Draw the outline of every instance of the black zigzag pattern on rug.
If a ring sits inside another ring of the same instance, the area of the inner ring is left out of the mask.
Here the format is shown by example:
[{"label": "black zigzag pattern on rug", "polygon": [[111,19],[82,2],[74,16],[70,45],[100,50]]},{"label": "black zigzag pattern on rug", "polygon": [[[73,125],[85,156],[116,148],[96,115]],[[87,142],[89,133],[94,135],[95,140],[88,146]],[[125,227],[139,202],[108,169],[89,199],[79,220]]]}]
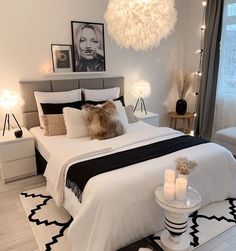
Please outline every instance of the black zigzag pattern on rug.
[{"label": "black zigzag pattern on rug", "polygon": [[229,203],[231,206],[228,208],[231,210],[230,213],[234,218],[236,221],[236,207],[234,203],[235,201],[236,203],[236,199],[230,198],[232,199],[228,199]]},{"label": "black zigzag pattern on rug", "polygon": [[150,238],[152,240],[160,240],[160,236],[150,235],[152,236],[147,237]]},{"label": "black zigzag pattern on rug", "polygon": [[57,225],[56,221],[50,222],[47,221],[49,220],[41,221],[38,219],[33,219],[33,216],[37,214],[35,213],[42,208],[42,207],[47,205],[47,202],[51,199],[53,198],[50,196],[39,194],[35,195],[34,193],[30,194],[25,193],[21,193],[21,195],[25,196],[26,198],[30,197],[35,198],[41,197],[39,198],[44,198],[43,203],[36,205],[36,208],[30,210],[31,212],[28,217],[29,221],[32,222],[36,223],[38,225],[45,224],[47,226],[52,224],[56,224]]},{"label": "black zigzag pattern on rug", "polygon": [[[158,245],[156,241],[160,241],[160,236],[153,235],[149,235],[151,236],[147,237],[150,241],[153,241],[151,242],[155,244]],[[162,250],[160,247],[159,245],[157,250],[156,248],[154,251],[159,250],[161,249]]]},{"label": "black zigzag pattern on rug", "polygon": [[230,223],[235,223],[236,225],[236,206],[234,205],[234,201],[236,201],[236,199],[233,199],[227,199],[228,203],[229,201],[229,208],[227,208],[231,211],[229,213],[235,218],[233,219],[229,219],[223,216],[219,217],[213,215],[209,217],[205,215],[198,214],[198,211],[196,211],[189,216],[191,218],[194,225],[190,227],[193,231],[189,233],[193,238],[193,240],[190,244],[191,246],[196,247],[199,245],[199,239],[197,235],[195,235],[199,232],[197,228],[198,228],[199,224],[198,225],[197,220],[200,218],[210,220],[216,220],[220,222],[221,221],[226,221]]},{"label": "black zigzag pattern on rug", "polygon": [[59,234],[56,235],[52,237],[52,242],[47,243],[45,244],[46,248],[46,250],[44,251],[48,251],[52,250],[51,246],[57,243],[59,238],[60,238],[64,236],[64,231],[69,227],[73,220],[72,216],[69,221],[66,223],[64,223],[64,226],[60,229]]},{"label": "black zigzag pattern on rug", "polygon": [[28,217],[29,221],[38,224],[36,225],[40,225],[43,224],[47,226],[51,225],[55,225],[61,227],[62,227],[57,235],[53,236],[52,237],[52,242],[46,243],[45,246],[46,247],[45,251],[50,251],[52,250],[51,246],[57,243],[59,238],[63,237],[64,236],[64,232],[69,226],[73,220],[73,217],[70,218],[69,221],[65,222],[66,223],[61,223],[55,220],[50,222],[47,220],[41,221],[38,219],[33,219],[33,216],[36,215],[36,212],[42,209],[43,206],[46,206],[49,200],[53,198],[52,197],[48,195],[37,194],[35,195],[34,193],[30,194],[26,193],[22,193],[20,194],[26,198],[30,197],[35,198],[39,197],[44,198],[43,202],[40,204],[36,205],[36,208],[30,210],[31,213],[30,214]]}]

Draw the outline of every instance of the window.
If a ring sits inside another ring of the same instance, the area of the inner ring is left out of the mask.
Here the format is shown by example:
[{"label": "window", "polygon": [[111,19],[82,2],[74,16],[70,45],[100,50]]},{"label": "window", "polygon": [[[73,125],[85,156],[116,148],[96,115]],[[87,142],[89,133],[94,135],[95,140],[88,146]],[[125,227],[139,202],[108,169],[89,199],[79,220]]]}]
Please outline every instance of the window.
[{"label": "window", "polygon": [[227,5],[226,9],[227,7],[227,17],[234,16],[236,16],[236,3],[226,3]]},{"label": "window", "polygon": [[232,126],[236,126],[236,116],[233,114],[236,109],[236,0],[225,0],[224,5],[223,21],[221,38],[220,53],[220,59],[218,79],[217,86],[217,91],[215,108],[214,119],[214,127],[213,132],[217,131],[223,128],[231,127]]},{"label": "window", "polygon": [[225,0],[224,14],[223,19],[222,36],[221,40],[220,57],[220,65],[219,72],[218,85],[219,95],[232,94],[236,94],[236,0]]}]

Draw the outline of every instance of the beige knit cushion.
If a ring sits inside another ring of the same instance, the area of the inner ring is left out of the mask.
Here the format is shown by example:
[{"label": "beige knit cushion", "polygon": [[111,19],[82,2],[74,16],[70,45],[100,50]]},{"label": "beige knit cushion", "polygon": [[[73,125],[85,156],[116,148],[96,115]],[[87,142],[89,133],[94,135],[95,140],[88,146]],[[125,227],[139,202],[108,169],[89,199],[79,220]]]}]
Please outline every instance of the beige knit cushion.
[{"label": "beige knit cushion", "polygon": [[51,114],[49,115],[43,115],[42,118],[44,122],[45,126],[45,135],[47,136],[64,135],[66,134],[66,129],[65,125],[64,118],[63,114]]},{"label": "beige knit cushion", "polygon": [[125,107],[125,109],[129,124],[130,123],[134,123],[139,121],[137,117],[135,116],[133,111],[134,107],[133,105],[129,105]]}]

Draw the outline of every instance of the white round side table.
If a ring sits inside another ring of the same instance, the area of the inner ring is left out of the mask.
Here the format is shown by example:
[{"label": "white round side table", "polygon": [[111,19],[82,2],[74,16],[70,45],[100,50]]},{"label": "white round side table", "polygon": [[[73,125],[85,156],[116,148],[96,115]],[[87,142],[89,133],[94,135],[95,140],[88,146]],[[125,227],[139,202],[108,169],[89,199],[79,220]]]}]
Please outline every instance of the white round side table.
[{"label": "white round side table", "polygon": [[164,199],[164,191],[163,186],[159,186],[155,191],[155,199],[158,205],[160,205],[165,211],[165,229],[161,235],[161,241],[167,250],[174,251],[186,250],[190,245],[190,241],[189,236],[186,232],[188,227],[188,220],[189,214],[199,209],[201,204],[201,196],[199,192],[191,187],[188,187],[186,199],[183,201],[171,200],[173,201],[168,201]]}]

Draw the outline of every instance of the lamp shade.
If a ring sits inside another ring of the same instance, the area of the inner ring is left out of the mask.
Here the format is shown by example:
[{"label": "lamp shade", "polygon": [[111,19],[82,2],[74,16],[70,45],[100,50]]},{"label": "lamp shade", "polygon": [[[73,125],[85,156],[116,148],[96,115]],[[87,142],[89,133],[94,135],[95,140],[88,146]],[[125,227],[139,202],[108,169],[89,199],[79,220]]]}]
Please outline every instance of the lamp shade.
[{"label": "lamp shade", "polygon": [[4,89],[3,89],[0,94],[0,108],[4,109],[2,110],[10,111],[16,107],[20,101],[20,98],[18,94],[10,90]]},{"label": "lamp shade", "polygon": [[138,51],[143,50],[144,51],[150,48],[157,47],[162,39],[167,37],[173,29],[177,19],[177,13],[175,7],[175,0],[110,0],[108,4],[106,12],[104,17],[107,23],[107,28],[109,33],[116,42],[116,43],[122,47],[128,48],[131,47]]},{"label": "lamp shade", "polygon": [[144,80],[141,80],[139,81],[133,85],[132,90],[132,95],[137,98],[145,98],[149,96],[151,92],[151,90],[150,83]]}]

